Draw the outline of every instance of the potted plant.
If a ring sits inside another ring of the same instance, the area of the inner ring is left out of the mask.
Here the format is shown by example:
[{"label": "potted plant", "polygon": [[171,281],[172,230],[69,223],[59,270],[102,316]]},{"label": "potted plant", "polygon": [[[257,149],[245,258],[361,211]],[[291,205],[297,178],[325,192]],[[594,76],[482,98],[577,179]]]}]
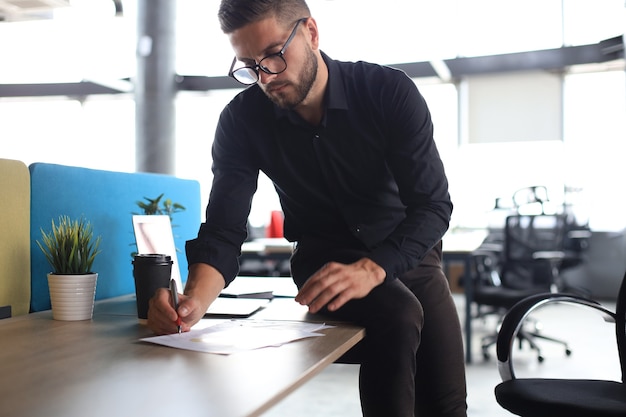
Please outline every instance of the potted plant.
[{"label": "potted plant", "polygon": [[57,320],[87,320],[92,318],[96,286],[98,274],[91,269],[96,256],[100,253],[99,248],[101,236],[94,238],[93,228],[90,222],[82,218],[73,220],[68,216],[60,216],[56,225],[53,219],[51,232],[46,232],[41,228],[42,242],[36,241],[53,270],[48,275],[48,281],[52,308],[53,318]]}]

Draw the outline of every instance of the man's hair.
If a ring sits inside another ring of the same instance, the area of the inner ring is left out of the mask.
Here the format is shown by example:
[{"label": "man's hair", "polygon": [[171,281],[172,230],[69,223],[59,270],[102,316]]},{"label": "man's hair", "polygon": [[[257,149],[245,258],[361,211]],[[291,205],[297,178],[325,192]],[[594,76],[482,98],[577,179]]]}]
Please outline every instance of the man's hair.
[{"label": "man's hair", "polygon": [[297,20],[304,17],[310,17],[310,11],[305,0],[222,0],[219,8],[218,15],[222,31],[227,34],[231,33],[240,28],[248,24],[272,17],[276,18],[278,22],[286,26],[292,24]]}]

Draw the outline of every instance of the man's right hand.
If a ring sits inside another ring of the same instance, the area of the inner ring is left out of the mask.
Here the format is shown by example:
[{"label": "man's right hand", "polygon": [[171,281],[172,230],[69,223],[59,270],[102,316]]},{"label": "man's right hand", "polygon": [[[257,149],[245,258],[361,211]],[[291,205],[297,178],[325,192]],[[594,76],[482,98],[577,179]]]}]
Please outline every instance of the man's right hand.
[{"label": "man's right hand", "polygon": [[148,327],[157,335],[176,333],[177,329],[176,321],[180,315],[182,331],[189,331],[204,315],[209,306],[217,297],[224,287],[225,283],[223,276],[212,266],[205,264],[192,264],[189,269],[189,274],[186,284],[184,294],[179,295],[179,304],[178,311],[174,310],[169,290],[165,288],[159,288],[149,302],[148,319]]},{"label": "man's right hand", "polygon": [[149,303],[148,318],[148,326],[157,335],[177,333],[177,326],[176,321],[180,315],[181,321],[181,325],[182,331],[186,332],[203,317],[205,311],[208,306],[203,308],[198,301],[190,297],[183,295],[179,295],[179,306],[178,311],[174,310],[169,290],[165,288],[159,288]]}]

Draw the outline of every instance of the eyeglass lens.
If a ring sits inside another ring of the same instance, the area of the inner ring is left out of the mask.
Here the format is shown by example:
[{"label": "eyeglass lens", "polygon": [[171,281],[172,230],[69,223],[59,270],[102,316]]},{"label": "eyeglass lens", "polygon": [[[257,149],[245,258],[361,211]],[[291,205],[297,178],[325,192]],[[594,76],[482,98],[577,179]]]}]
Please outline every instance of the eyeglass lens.
[{"label": "eyeglass lens", "polygon": [[[270,74],[278,74],[282,72],[287,68],[287,64],[283,57],[279,54],[274,54],[266,57],[261,60],[258,65],[258,68],[263,71]],[[232,74],[237,81],[247,84],[256,83],[259,77],[256,67],[245,66],[234,70]]]}]

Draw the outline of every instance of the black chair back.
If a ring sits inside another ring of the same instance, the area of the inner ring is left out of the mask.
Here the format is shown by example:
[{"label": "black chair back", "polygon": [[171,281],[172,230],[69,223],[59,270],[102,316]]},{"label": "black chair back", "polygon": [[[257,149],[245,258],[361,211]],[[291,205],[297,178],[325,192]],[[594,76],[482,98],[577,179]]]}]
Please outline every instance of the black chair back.
[{"label": "black chair back", "polygon": [[504,251],[502,261],[502,279],[507,287],[516,288],[538,288],[548,291],[553,282],[558,264],[563,257],[566,227],[566,216],[555,214],[522,215],[522,214],[507,216],[505,224],[504,237]]}]

